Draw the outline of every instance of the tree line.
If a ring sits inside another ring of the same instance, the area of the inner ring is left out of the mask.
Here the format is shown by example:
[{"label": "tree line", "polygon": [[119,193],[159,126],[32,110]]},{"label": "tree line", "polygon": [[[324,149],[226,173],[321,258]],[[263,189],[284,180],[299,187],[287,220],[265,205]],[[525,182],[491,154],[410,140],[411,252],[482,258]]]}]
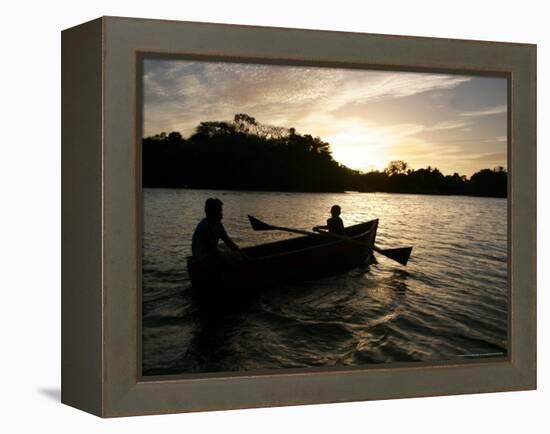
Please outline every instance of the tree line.
[{"label": "tree line", "polygon": [[444,175],[436,168],[430,167],[414,170],[402,161],[392,161],[385,170],[364,173],[347,167],[334,160],[330,151],[330,144],[308,134],[299,134],[295,129],[261,124],[248,114],[236,114],[232,122],[201,122],[190,137],[185,138],[178,132],[162,133],[142,139],[143,186],[150,188],[189,188],[307,192],[339,192],[346,191],[430,194],[446,194],[507,197],[507,172],[502,167],[482,170],[468,178],[460,174]]}]

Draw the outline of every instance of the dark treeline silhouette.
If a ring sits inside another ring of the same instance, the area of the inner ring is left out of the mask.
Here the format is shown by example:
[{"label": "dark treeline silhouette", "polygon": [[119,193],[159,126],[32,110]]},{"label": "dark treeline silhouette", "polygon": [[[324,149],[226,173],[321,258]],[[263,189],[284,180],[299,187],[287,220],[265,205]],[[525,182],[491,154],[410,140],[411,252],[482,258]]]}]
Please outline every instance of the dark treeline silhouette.
[{"label": "dark treeline silhouette", "polygon": [[429,167],[416,170],[407,168],[407,163],[400,161],[392,161],[384,171],[373,171],[358,175],[354,178],[355,182],[354,189],[367,192],[380,192],[430,194],[471,195],[475,196],[502,197],[507,197],[507,173],[502,166],[494,169],[484,169],[477,172],[469,179],[464,175],[455,174],[451,175],[444,175],[436,168]]},{"label": "dark treeline silhouette", "polygon": [[261,124],[248,114],[237,114],[232,122],[201,122],[191,136],[186,139],[178,132],[163,133],[143,139],[143,186],[154,188],[194,188],[244,190],[323,192],[339,192],[347,190],[366,192],[383,192],[433,194],[449,194],[506,197],[507,188],[506,171],[502,168],[481,170],[469,178],[457,174],[444,176],[436,167],[413,170],[403,161],[392,161],[384,171],[375,171],[364,173],[351,169],[332,159],[329,143],[307,134],[298,134],[294,128],[284,128]]},{"label": "dark treeline silhouette", "polygon": [[329,149],[329,144],[311,136],[297,134],[293,128],[288,129],[259,124],[255,119],[245,114],[236,114],[233,122],[202,122],[188,139],[184,139],[180,133],[161,134],[143,139],[143,186],[148,187],[177,187],[250,190],[303,191],[319,192],[328,191],[344,191],[349,182],[350,170],[332,159]]}]

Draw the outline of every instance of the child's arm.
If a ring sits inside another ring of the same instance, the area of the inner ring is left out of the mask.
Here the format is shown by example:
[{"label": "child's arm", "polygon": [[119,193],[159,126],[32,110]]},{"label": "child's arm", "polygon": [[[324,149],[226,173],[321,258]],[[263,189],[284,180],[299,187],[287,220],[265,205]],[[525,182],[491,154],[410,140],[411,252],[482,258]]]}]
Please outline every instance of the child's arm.
[{"label": "child's arm", "polygon": [[321,230],[328,230],[329,228],[330,223],[330,219],[328,219],[326,225],[319,226],[315,226],[313,229],[313,231],[318,232]]}]

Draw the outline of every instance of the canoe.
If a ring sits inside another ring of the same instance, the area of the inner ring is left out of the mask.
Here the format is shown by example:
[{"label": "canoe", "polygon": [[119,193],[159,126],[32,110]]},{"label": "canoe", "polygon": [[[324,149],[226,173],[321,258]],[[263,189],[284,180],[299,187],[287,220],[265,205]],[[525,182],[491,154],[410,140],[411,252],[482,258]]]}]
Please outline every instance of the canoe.
[{"label": "canoe", "polygon": [[[372,252],[369,248],[343,240],[335,239],[323,233],[313,236],[304,236],[243,248],[249,259],[231,265],[227,265],[222,269],[213,270],[201,264],[192,257],[187,258],[187,267],[194,292],[205,297],[220,294],[227,294],[229,289],[231,294],[257,292],[262,288],[275,285],[310,279],[316,277],[339,273],[361,265],[375,262]],[[344,235],[352,239],[374,245],[378,224],[378,219],[346,227]]]}]

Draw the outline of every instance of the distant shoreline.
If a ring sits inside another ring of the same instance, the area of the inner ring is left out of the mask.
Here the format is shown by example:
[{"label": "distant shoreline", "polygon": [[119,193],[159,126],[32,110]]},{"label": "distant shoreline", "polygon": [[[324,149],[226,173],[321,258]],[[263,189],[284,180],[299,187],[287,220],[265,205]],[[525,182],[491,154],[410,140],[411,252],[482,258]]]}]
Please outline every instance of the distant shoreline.
[{"label": "distant shoreline", "polygon": [[507,196],[495,196],[463,194],[441,193],[399,192],[377,191],[352,191],[348,190],[340,191],[310,191],[288,190],[277,190],[255,189],[216,188],[214,187],[188,187],[142,186],[142,190],[148,189],[153,190],[209,190],[235,192],[266,193],[277,193],[318,194],[351,194],[355,193],[364,194],[379,194],[402,195],[425,196],[463,197],[484,198],[497,199],[507,199]]},{"label": "distant shoreline", "polygon": [[142,139],[142,181],[144,186],[155,188],[178,188],[187,187],[203,189],[222,185],[231,190],[295,192],[342,192],[346,191],[486,197],[507,197],[508,174],[504,167],[481,169],[469,177],[456,173],[445,175],[435,167],[413,169],[404,160],[391,160],[383,171],[360,172],[345,166],[333,158],[329,143],[308,134],[300,134],[293,128],[285,128],[259,124],[254,118],[242,113],[236,114],[233,122],[201,122],[190,137],[184,138],[179,132],[163,133]]}]

